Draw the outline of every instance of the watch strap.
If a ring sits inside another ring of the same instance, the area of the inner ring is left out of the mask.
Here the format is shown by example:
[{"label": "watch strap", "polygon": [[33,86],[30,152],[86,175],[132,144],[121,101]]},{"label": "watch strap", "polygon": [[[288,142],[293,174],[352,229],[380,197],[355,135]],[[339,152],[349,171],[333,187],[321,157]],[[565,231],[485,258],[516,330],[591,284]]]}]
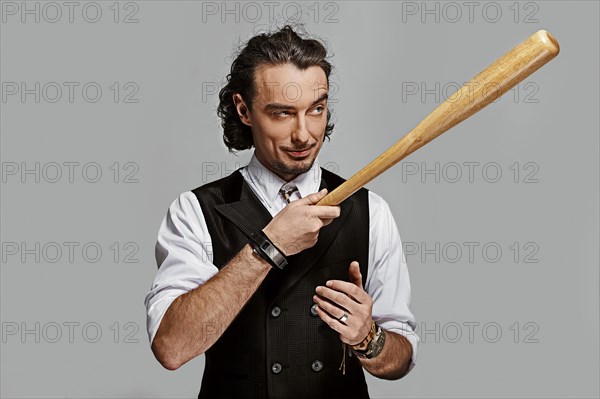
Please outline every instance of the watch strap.
[{"label": "watch strap", "polygon": [[376,332],[374,338],[369,342],[366,350],[360,350],[352,349],[352,352],[357,356],[361,358],[372,359],[376,357],[380,354],[383,349],[385,343],[386,337],[385,330],[376,324]]},{"label": "watch strap", "polygon": [[273,266],[279,269],[283,269],[288,263],[284,255],[261,230],[250,234],[250,243],[255,253],[256,253]]}]

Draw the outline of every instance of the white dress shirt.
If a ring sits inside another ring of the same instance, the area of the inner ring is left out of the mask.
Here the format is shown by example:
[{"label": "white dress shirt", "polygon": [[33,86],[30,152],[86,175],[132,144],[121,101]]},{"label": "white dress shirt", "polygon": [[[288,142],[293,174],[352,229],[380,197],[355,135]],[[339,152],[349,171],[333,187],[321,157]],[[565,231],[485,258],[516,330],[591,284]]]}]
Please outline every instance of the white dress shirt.
[{"label": "white dress shirt", "polygon": [[[160,226],[155,251],[156,261],[159,268],[150,291],[145,298],[147,314],[147,328],[151,344],[162,319],[169,306],[178,296],[198,287],[220,271],[213,263],[211,238],[198,199],[192,191],[186,191],[172,202]],[[383,328],[405,336],[412,345],[413,353],[410,370],[416,365],[418,337],[414,332],[416,321],[410,309],[411,290],[409,276],[397,227],[388,205],[381,197],[369,190],[368,196],[370,217],[368,271],[364,290],[373,298],[372,319]],[[274,216],[287,205],[279,190],[286,182],[266,168],[254,155],[248,165],[239,171],[264,206]],[[299,188],[290,197],[290,201],[296,200],[318,191],[321,180],[321,169],[317,159],[309,171],[298,176],[292,182]]]}]

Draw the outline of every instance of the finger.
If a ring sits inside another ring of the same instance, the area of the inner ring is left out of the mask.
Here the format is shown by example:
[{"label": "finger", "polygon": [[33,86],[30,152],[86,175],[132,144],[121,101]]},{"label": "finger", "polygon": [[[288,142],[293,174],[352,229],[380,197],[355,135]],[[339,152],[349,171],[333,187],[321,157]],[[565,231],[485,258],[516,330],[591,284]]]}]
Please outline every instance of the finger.
[{"label": "finger", "polygon": [[316,206],[311,208],[312,214],[322,219],[335,218],[339,217],[341,213],[341,208],[338,206]]},{"label": "finger", "polygon": [[333,222],[334,219],[332,218],[328,219],[321,219],[321,220],[323,224],[323,226],[327,226],[328,225],[332,222]]},{"label": "finger", "polygon": [[326,287],[324,287],[323,294],[319,293],[321,295],[329,295],[334,296],[343,300],[344,297],[348,297],[353,300],[353,302],[361,304],[365,302],[365,298],[366,292],[361,288],[352,282],[349,282],[341,280],[330,280],[326,282]]},{"label": "finger", "polygon": [[[318,316],[331,328],[340,334],[340,337],[343,341],[343,335],[348,334],[349,330],[349,327],[343,324],[337,320],[333,318],[322,309],[318,305],[316,308]],[[349,342],[344,341],[347,343]]]},{"label": "finger", "polygon": [[350,265],[349,270],[349,277],[350,281],[360,288],[363,289],[362,280],[362,275],[360,271],[359,263],[357,261],[353,261]]},{"label": "finger", "polygon": [[[317,295],[314,295],[313,298],[314,302],[319,306],[317,307],[328,313],[333,318],[338,320],[345,314],[351,315],[352,313],[348,310],[335,305],[321,298]],[[348,323],[343,323],[346,325]]]},{"label": "finger", "polygon": [[359,289],[355,284],[339,281],[348,285],[344,287],[345,291],[331,289],[327,287],[317,287],[316,293],[322,297],[334,303],[339,306],[356,313],[358,310],[357,306],[363,303],[359,293]]},{"label": "finger", "polygon": [[298,204],[306,204],[313,205],[317,203],[319,201],[327,194],[327,189],[324,189],[320,191],[315,193],[310,194],[305,197],[295,201],[292,201]]}]

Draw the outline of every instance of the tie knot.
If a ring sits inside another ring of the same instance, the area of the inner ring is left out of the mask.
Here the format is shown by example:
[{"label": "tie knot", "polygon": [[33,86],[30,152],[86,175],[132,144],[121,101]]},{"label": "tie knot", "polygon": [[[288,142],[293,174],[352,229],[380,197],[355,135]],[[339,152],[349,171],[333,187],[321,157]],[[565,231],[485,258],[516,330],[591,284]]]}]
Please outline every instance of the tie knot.
[{"label": "tie knot", "polygon": [[283,185],[279,191],[287,203],[290,203],[289,197],[290,199],[291,194],[298,190],[298,188],[292,183],[287,183]]}]

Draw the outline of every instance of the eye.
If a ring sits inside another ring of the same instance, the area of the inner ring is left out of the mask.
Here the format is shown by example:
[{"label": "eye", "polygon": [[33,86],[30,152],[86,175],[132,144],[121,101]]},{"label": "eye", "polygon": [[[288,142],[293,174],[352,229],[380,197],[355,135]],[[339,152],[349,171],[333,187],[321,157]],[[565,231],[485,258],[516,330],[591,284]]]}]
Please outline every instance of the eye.
[{"label": "eye", "polygon": [[277,117],[281,117],[290,115],[289,111],[283,110],[279,110],[281,111],[275,111],[274,110],[273,115]]},{"label": "eye", "polygon": [[323,112],[325,109],[325,107],[321,105],[318,106],[313,109],[313,113],[319,114],[323,113]]}]

